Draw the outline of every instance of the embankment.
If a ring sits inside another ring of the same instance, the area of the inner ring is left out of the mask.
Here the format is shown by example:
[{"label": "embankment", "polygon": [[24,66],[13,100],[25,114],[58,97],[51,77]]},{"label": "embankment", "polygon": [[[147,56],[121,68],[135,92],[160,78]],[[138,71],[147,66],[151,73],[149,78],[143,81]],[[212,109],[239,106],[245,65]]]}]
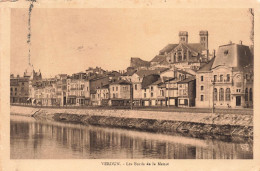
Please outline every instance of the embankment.
[{"label": "embankment", "polygon": [[57,109],[45,108],[35,108],[16,106],[11,106],[11,114],[27,116],[32,116],[38,119],[43,119],[67,122],[75,122],[77,123],[112,127],[128,128],[148,131],[174,133],[180,133],[192,136],[213,135],[235,136],[246,137],[253,137],[253,115],[229,114],[193,113],[184,113],[152,111],[128,110],[118,110],[96,109],[67,109],[61,108]]}]

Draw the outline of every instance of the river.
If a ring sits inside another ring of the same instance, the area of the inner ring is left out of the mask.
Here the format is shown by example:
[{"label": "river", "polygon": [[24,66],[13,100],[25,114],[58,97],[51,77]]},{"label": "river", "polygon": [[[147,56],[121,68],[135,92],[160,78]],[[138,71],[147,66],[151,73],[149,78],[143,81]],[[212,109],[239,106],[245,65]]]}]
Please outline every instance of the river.
[{"label": "river", "polygon": [[151,159],[253,159],[253,144],[252,140],[235,141],[224,141],[208,139],[200,139],[181,136],[146,132],[114,128],[101,127],[59,122],[49,121],[39,121],[29,117],[17,116],[11,115],[10,134],[10,149],[11,159],[144,159],[142,158]]}]

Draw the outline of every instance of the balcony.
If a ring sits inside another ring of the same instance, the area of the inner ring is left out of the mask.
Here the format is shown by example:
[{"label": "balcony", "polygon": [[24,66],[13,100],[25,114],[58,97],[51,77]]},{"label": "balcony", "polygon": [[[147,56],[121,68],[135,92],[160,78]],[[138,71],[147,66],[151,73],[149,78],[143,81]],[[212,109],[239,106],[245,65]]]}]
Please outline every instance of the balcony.
[{"label": "balcony", "polygon": [[227,83],[232,83],[232,81],[231,80],[227,80],[223,79],[225,80],[211,80],[212,83],[224,83],[222,84]]}]

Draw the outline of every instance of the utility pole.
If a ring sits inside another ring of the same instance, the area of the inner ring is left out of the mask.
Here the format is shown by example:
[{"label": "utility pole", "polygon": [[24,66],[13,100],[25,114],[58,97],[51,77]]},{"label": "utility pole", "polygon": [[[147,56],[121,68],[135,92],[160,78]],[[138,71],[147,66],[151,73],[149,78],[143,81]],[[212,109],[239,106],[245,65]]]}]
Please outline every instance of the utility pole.
[{"label": "utility pole", "polygon": [[169,92],[170,88],[169,87],[169,78],[168,80],[168,107],[169,109],[170,105]]},{"label": "utility pole", "polygon": [[213,96],[212,103],[212,113],[214,113],[214,107],[215,109],[214,104],[214,96],[215,92],[214,91],[215,85],[215,81],[214,79],[212,83],[213,87],[213,94],[212,98]]},{"label": "utility pole", "polygon": [[133,84],[131,82],[130,87],[130,107],[132,111],[133,108]]}]

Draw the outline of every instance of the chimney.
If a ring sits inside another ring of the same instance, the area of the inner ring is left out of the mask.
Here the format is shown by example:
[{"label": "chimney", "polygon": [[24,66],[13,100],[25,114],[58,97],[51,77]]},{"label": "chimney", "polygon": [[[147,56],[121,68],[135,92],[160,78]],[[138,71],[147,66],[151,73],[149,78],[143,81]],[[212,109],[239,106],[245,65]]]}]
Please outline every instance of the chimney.
[{"label": "chimney", "polygon": [[215,57],[216,50],[214,48],[213,51],[213,57]]},{"label": "chimney", "polygon": [[240,39],[239,44],[242,45],[242,40],[241,41]]}]

